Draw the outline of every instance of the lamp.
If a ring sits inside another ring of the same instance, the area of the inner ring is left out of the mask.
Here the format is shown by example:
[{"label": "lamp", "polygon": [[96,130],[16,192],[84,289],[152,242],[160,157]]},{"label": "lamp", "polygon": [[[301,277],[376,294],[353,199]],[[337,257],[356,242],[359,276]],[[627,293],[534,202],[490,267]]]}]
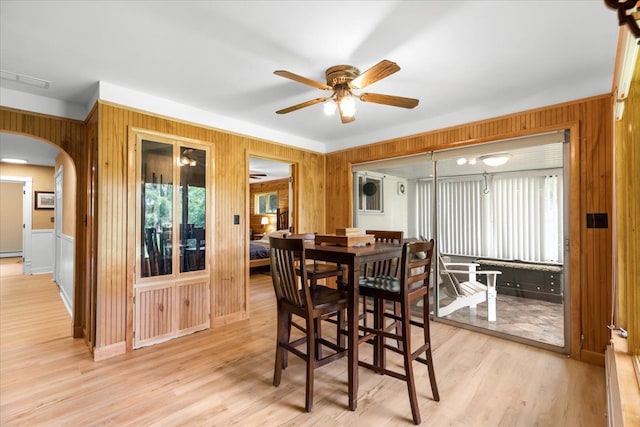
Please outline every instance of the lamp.
[{"label": "lamp", "polygon": [[269,224],[269,220],[268,217],[264,216],[261,219],[261,224],[263,228],[264,231],[265,227],[265,226]]},{"label": "lamp", "polygon": [[480,159],[485,165],[495,167],[503,165],[510,159],[511,155],[507,153],[499,153],[497,154],[493,154],[484,156],[480,156]]}]

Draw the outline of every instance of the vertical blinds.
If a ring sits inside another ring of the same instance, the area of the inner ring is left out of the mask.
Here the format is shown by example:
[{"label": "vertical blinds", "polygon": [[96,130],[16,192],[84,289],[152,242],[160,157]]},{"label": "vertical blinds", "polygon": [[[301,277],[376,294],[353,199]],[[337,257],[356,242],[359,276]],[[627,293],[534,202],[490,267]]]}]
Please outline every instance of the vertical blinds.
[{"label": "vertical blinds", "polygon": [[[562,173],[556,172],[531,176],[512,174],[454,178],[438,181],[437,213],[438,223],[438,242],[442,253],[477,257],[481,256],[542,262],[563,262],[562,239]],[[419,181],[416,187],[418,204],[417,227],[420,235],[427,237],[434,236],[432,221],[432,180]]]}]

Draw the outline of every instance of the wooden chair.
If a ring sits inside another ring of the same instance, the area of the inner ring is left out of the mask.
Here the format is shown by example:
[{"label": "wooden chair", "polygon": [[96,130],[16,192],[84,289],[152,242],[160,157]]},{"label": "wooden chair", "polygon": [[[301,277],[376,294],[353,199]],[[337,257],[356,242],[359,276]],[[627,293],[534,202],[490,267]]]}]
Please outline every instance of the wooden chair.
[{"label": "wooden chair", "polygon": [[[270,237],[270,255],[272,280],[277,300],[277,342],[273,384],[277,387],[281,383],[282,370],[287,367],[287,354],[290,352],[306,361],[306,394],[305,407],[307,412],[311,411],[313,403],[314,370],[346,355],[346,348],[324,338],[319,332],[319,326],[322,320],[339,312],[345,313],[347,305],[347,293],[323,286],[311,286],[305,269],[300,269],[300,274],[295,273],[298,263],[305,264],[306,260],[303,239],[295,238],[280,238]],[[303,337],[291,340],[291,330],[292,325],[304,333]],[[321,345],[330,349],[326,357],[316,350]],[[304,326],[292,321],[293,314],[304,320]],[[306,352],[297,348],[306,343]]]},{"label": "wooden chair", "polygon": [[[346,268],[341,265],[322,263],[314,261],[304,264],[310,285],[314,287],[318,285],[318,280],[332,277],[336,277],[336,281],[338,288],[346,292],[346,284],[343,280]],[[331,323],[336,324],[338,328],[337,332],[338,344],[343,347],[344,345],[344,336],[340,331],[345,330],[345,318],[339,311],[336,316],[329,316],[326,320]],[[315,241],[315,233],[303,233],[299,234],[292,234],[284,235],[285,238],[296,238],[301,239],[306,242],[311,242]],[[301,271],[299,266],[303,263],[299,263],[299,265],[296,269],[296,274],[301,275]],[[319,344],[315,349],[320,355],[322,348]],[[318,325],[317,333],[321,334],[320,325]]]},{"label": "wooden chair", "polygon": [[[362,266],[360,278],[360,284],[362,284],[368,276],[390,276],[397,277],[398,264],[398,260],[387,260],[370,263]],[[403,231],[377,230],[366,230],[364,234],[373,234],[375,242],[381,242],[401,245],[403,241]],[[367,299],[364,295],[362,298],[363,308],[363,319],[365,327],[367,323],[367,313],[373,312],[373,310],[368,308],[368,303]]]},{"label": "wooden chair", "polygon": [[[307,276],[313,286],[317,285],[318,280],[336,276],[336,279],[338,286],[344,286],[344,279],[345,267],[341,265],[322,263],[315,261],[305,264]],[[287,238],[294,238],[303,239],[303,241],[313,242],[315,239],[315,233],[303,233],[299,234],[291,234],[284,236]],[[296,273],[300,274],[299,268]]]},{"label": "wooden chair", "polygon": [[[370,276],[360,283],[360,294],[374,299],[374,327],[361,326],[360,328],[365,334],[375,336],[373,365],[360,360],[359,364],[382,374],[389,375],[407,382],[413,420],[415,424],[420,424],[421,420],[417,398],[413,368],[413,360],[427,365],[434,401],[440,401],[436,382],[431,349],[429,319],[429,280],[434,248],[433,239],[428,242],[408,242],[403,244],[402,256],[399,265],[398,277],[386,275]],[[386,349],[403,355],[405,372],[401,373],[386,368]],[[423,342],[414,350],[411,341],[411,325],[421,327],[423,334]],[[411,304],[418,299],[422,304],[422,319],[414,320],[411,316]],[[392,313],[385,310],[385,300],[399,305],[399,314]],[[393,346],[386,343],[387,338],[403,343],[401,346]],[[388,318],[394,319],[390,326],[385,323]],[[395,329],[396,321],[400,326],[400,333]]]}]

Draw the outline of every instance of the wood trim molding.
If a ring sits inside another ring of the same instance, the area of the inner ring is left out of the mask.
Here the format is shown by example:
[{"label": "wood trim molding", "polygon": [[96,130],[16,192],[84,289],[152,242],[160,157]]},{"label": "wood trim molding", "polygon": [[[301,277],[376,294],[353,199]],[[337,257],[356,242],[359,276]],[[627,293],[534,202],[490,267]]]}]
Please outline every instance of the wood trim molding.
[{"label": "wood trim molding", "polygon": [[95,347],[93,350],[94,361],[97,362],[111,358],[116,356],[121,355],[126,353],[126,341],[122,341],[116,343],[101,347]]}]

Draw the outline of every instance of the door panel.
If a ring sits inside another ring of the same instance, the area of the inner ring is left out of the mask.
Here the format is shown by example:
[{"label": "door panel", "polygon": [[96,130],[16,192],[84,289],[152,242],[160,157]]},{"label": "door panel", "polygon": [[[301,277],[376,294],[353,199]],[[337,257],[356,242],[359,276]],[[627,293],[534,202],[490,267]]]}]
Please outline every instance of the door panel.
[{"label": "door panel", "polygon": [[208,281],[197,281],[193,283],[182,283],[177,286],[178,298],[177,307],[179,311],[178,316],[178,333],[185,333],[196,330],[204,329],[209,327],[209,285]]},{"label": "door panel", "polygon": [[136,289],[136,293],[135,302],[137,310],[135,335],[137,346],[143,346],[163,341],[175,335],[175,331],[173,325],[173,287],[170,283],[169,285],[149,286]]},{"label": "door panel", "polygon": [[209,327],[210,323],[210,275],[208,233],[212,229],[207,224],[212,216],[210,210],[210,155],[209,146],[138,133],[135,140],[136,166],[136,271],[134,287],[134,348],[153,344]]}]

